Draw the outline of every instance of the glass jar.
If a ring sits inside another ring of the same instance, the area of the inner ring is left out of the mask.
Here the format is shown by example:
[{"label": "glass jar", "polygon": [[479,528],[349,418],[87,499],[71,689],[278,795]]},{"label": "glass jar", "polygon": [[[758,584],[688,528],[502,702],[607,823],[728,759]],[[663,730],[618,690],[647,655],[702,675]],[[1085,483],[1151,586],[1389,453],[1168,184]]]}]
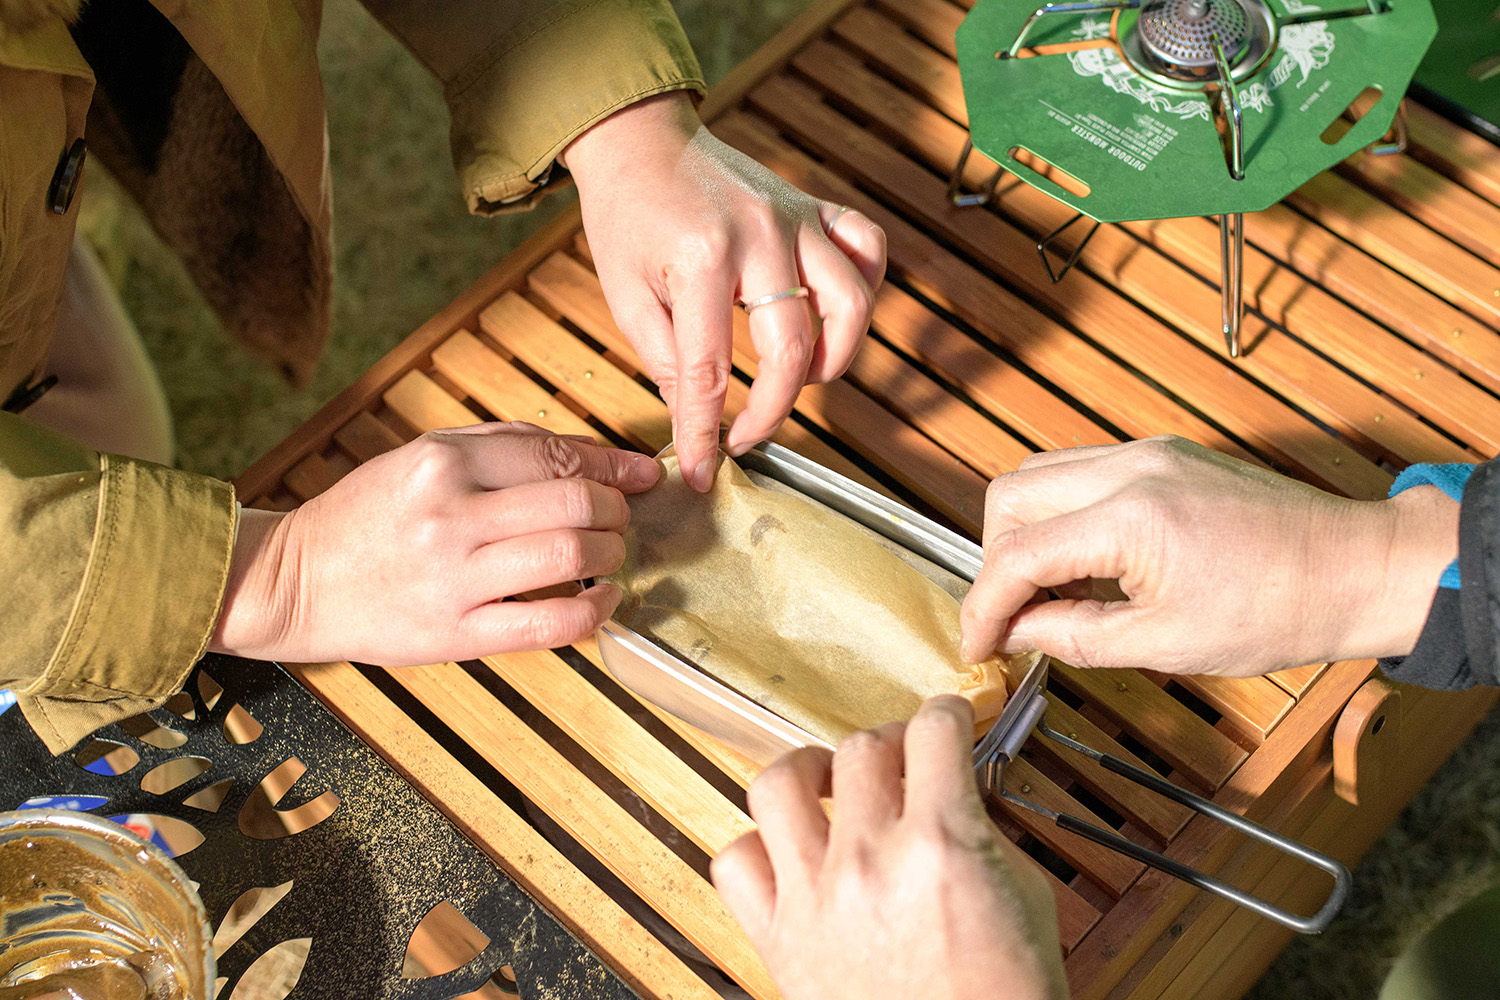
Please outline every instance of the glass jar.
[{"label": "glass jar", "polygon": [[88,814],[60,810],[42,809],[0,812],[0,1000],[24,1000],[52,996],[83,1000],[207,1000],[213,995],[216,967],[211,945],[212,933],[201,901],[186,875],[164,852],[119,825]]}]

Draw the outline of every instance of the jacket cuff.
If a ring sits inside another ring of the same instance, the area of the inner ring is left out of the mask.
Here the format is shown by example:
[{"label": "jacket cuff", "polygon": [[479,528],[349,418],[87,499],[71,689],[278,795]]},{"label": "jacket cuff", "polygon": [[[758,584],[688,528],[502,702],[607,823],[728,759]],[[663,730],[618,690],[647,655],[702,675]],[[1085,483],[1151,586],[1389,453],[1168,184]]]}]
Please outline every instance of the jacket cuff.
[{"label": "jacket cuff", "polygon": [[227,578],[237,520],[233,486],[210,478],[107,454],[102,459],[98,514],[85,575],[62,637],[42,675],[30,686],[17,692],[18,705],[51,753],[61,753],[100,726],[158,707],[179,689],[204,651],[218,616]]},{"label": "jacket cuff", "polygon": [[706,88],[696,59],[668,0],[564,0],[504,36],[446,85],[445,94],[452,118],[451,145],[460,184],[471,212],[485,215],[533,205],[546,190],[562,182],[553,169],[555,158],[574,138],[615,111],[650,96],[686,88],[701,94]]},{"label": "jacket cuff", "polygon": [[1500,578],[1500,464],[1493,460],[1476,467],[1463,490],[1459,520],[1458,590],[1439,586],[1421,634],[1411,655],[1380,659],[1380,668],[1393,680],[1437,689],[1457,689],[1500,683],[1500,668],[1496,645],[1500,608],[1496,607],[1496,583]]}]

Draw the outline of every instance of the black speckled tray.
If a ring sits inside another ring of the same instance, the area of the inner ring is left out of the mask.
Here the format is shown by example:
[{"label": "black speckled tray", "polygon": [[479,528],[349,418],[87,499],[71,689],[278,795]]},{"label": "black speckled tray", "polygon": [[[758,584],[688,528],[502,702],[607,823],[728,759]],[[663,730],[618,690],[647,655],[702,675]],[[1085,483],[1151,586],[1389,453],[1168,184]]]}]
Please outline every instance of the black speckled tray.
[{"label": "black speckled tray", "polygon": [[[149,814],[185,821],[203,835],[203,843],[179,855],[178,862],[199,887],[212,925],[218,928],[232,904],[248,889],[293,883],[288,893],[219,956],[220,997],[229,997],[248,966],[285,940],[312,938],[305,966],[287,997],[409,998],[413,1000],[447,1000],[486,985],[524,997],[625,998],[637,996],[616,975],[454,828],[438,811],[276,664],[211,655],[198,665],[178,701],[149,715],[155,723],[186,738],[168,749],[154,744],[180,741],[131,722],[100,729],[91,739],[129,748],[140,760],[117,776],[82,768],[77,751],[51,757],[16,709],[0,715],[0,810],[16,809],[37,796],[104,797],[91,811],[100,815]],[[403,960],[417,922],[446,900],[490,940],[467,965],[429,978],[403,978]],[[251,796],[265,777],[293,757],[308,768],[272,807],[288,813],[331,792],[338,800],[331,814],[294,834],[268,819],[264,796]],[[143,777],[166,761],[198,757],[208,764],[202,772],[161,795],[141,790]],[[225,720],[237,705],[263,728],[249,743],[226,738]],[[211,801],[228,782],[214,811],[188,803]]]}]

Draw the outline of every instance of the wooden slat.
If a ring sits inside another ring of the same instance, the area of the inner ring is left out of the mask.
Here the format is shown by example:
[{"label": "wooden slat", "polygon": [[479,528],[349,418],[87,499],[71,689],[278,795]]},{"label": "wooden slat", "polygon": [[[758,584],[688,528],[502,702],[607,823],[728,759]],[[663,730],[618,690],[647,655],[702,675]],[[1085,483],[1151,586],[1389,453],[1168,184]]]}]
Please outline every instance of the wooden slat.
[{"label": "wooden slat", "polygon": [[[1405,398],[1427,403],[1482,441],[1500,443],[1500,402],[1337,300],[1250,248],[1247,254],[1246,287],[1253,289],[1252,305],[1281,304],[1280,321],[1291,317],[1300,331],[1313,333],[1318,345]],[[1245,342],[1253,346],[1240,367],[1272,383],[1273,388],[1325,420],[1371,440],[1409,461],[1467,461],[1476,457],[1373,390],[1347,377],[1336,366],[1251,315],[1246,320]],[[1210,349],[1220,350],[1218,290],[1186,277],[1182,262],[1188,262],[1204,278],[1218,280],[1217,228],[1196,219],[1103,228],[1092,237],[1082,264],[1150,305]],[[931,169],[948,169],[968,136],[963,128],[862,65],[855,55],[827,43],[816,43],[794,61],[800,70],[900,136]],[[997,203],[1028,224],[1032,236],[1051,231],[1071,217],[1071,210],[1010,177],[997,190]],[[1191,231],[1204,245],[1174,248],[1175,261],[1146,252],[1124,231],[1140,228],[1164,240],[1175,226]],[[977,185],[994,166],[970,166]]]},{"label": "wooden slat", "polygon": [[1448,239],[1493,264],[1500,262],[1500,208],[1406,154],[1378,155],[1363,151],[1337,167],[1339,175],[1356,183]]},{"label": "wooden slat", "polygon": [[1461,249],[1413,219],[1388,206],[1376,197],[1332,173],[1318,175],[1289,196],[1287,203],[1367,253],[1491,326],[1500,321],[1500,269]]},{"label": "wooden slat", "polygon": [[1500,204],[1500,163],[1495,154],[1495,146],[1479,134],[1456,125],[1412,99],[1408,99],[1406,104],[1408,119],[1409,155],[1430,166],[1494,204]]},{"label": "wooden slat", "polygon": [[1328,664],[1312,664],[1300,667],[1289,668],[1269,674],[1268,678],[1296,698],[1300,698],[1306,691],[1328,668]]},{"label": "wooden slat", "polygon": [[401,437],[367,411],[362,411],[334,433],[334,440],[357,462],[362,463],[400,446],[404,443]]},{"label": "wooden slat", "polygon": [[[1054,821],[1008,800],[1002,800],[1001,806],[1014,822],[1046,844],[1070,865],[1115,898],[1119,898],[1145,868],[1141,863],[1077,835],[1059,830]],[[1080,803],[1024,758],[1017,758],[1007,765],[1005,789],[1056,813],[1068,814],[1097,826],[1108,828],[1108,824]]]},{"label": "wooden slat", "polygon": [[652,452],[671,442],[671,424],[655,406],[656,396],[623,373],[516,293],[505,293],[481,313],[480,324],[483,330],[534,370],[575,399],[586,396],[588,409],[607,426]]},{"label": "wooden slat", "polygon": [[[1092,760],[1049,739],[1035,736],[1028,745],[1061,763],[1087,788],[1112,808],[1154,834],[1164,842],[1176,835],[1191,817],[1190,811],[1104,768]],[[1110,754],[1149,771],[1150,766],[1049,691],[1046,725],[1098,751]]]},{"label": "wooden slat", "polygon": [[412,719],[394,706],[373,684],[347,663],[289,667],[297,679],[404,777],[529,894],[544,904],[564,925],[642,995],[663,1000],[710,1000],[718,996],[670,951],[570,863],[523,818],[450,755]]},{"label": "wooden slat", "polygon": [[[761,768],[757,763],[727,745],[679,719],[625,688],[628,693],[687,742],[691,746],[732,779],[742,788],[747,788]],[[594,637],[575,643],[573,648],[605,674],[613,676],[605,665]]]},{"label": "wooden slat", "polygon": [[1291,709],[1296,701],[1288,692],[1264,677],[1235,678],[1206,675],[1182,675],[1173,679],[1223,715],[1230,725],[1261,743]]},{"label": "wooden slat", "polygon": [[886,283],[877,292],[873,329],[896,349],[920,360],[940,376],[959,387],[979,405],[1041,447],[1049,449],[1117,442],[1117,438],[1023,371],[1007,363],[922,305],[918,300],[894,284]]},{"label": "wooden slat", "polygon": [[488,411],[501,420],[532,422],[556,433],[591,436],[601,443],[608,443],[600,432],[466,330],[460,330],[432,352],[433,365]]},{"label": "wooden slat", "polygon": [[1131,670],[1081,670],[1054,661],[1050,673],[1077,695],[1107,714],[1110,719],[1163,759],[1202,786],[1217,790],[1249,756],[1246,751],[1138,672]]},{"label": "wooden slat", "polygon": [[540,652],[484,657],[485,664],[637,794],[712,857],[734,840],[754,828],[750,820],[697,773],[552,652]]},{"label": "wooden slat", "polygon": [[421,372],[412,370],[395,382],[383,395],[384,402],[418,433],[431,430],[466,426],[482,422],[480,418]]},{"label": "wooden slat", "polygon": [[867,340],[846,373],[846,379],[906,422],[919,428],[936,443],[986,477],[1012,470],[1034,451],[983,414],[951,394],[913,367],[901,356],[877,341]]},{"label": "wooden slat", "polygon": [[769,998],[779,995],[758,957],[709,884],[629,814],[456,664],[390,670],[389,674],[512,783],[625,884],[753,996]]},{"label": "wooden slat", "polygon": [[[986,480],[933,442],[848,383],[837,381],[823,385],[808,385],[796,402],[796,411],[855,447],[870,461],[883,467],[890,475],[977,538],[982,526]],[[736,322],[734,356],[736,366],[754,375],[758,365],[746,324]]]},{"label": "wooden slat", "polygon": [[318,495],[339,478],[327,461],[320,455],[314,453],[306,456],[288,471],[283,478],[284,485],[303,501],[309,500]]}]

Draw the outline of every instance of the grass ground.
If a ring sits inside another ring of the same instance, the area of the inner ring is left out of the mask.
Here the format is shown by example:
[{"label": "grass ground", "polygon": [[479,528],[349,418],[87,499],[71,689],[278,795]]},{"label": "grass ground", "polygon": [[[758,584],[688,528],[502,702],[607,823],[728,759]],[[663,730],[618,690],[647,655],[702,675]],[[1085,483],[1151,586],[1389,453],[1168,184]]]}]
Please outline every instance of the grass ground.
[{"label": "grass ground", "polygon": [[[139,215],[97,170],[91,174],[83,226],[116,281],[162,375],[177,426],[181,466],[226,478],[235,474],[309,417],[317,408],[520,242],[565,203],[559,198],[535,213],[481,221],[466,214],[452,179],[442,101],[433,81],[351,0],[328,0],[321,51],[328,95],[335,197],[337,270],[334,329],[328,351],[310,387],[296,392],[221,333],[197,298],[180,264],[160,247]],[[1374,997],[1385,971],[1404,943],[1482,888],[1500,880],[1500,716],[1486,720],[1359,866],[1346,914],[1323,937],[1294,942],[1253,993],[1254,1000],[1339,1000]],[[678,0],[679,12],[712,80],[757,48],[809,0]]]}]

